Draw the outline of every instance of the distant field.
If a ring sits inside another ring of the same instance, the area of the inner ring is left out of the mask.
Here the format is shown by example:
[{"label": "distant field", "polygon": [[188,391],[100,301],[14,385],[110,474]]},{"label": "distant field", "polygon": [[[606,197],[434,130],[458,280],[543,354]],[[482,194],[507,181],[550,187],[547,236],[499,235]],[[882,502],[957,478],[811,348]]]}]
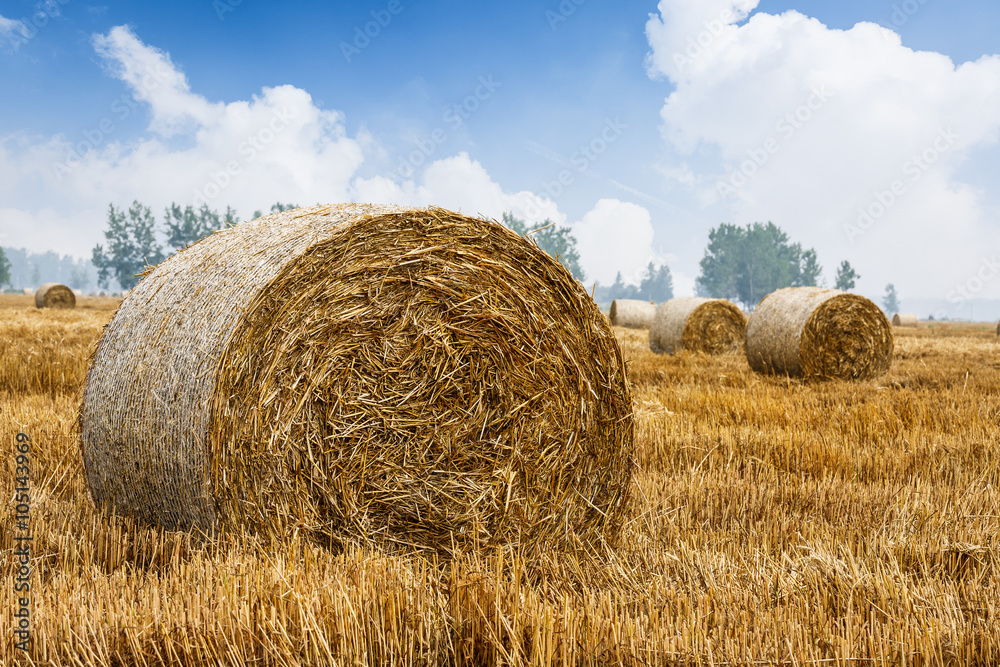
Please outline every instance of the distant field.
[{"label": "distant field", "polygon": [[29,663],[13,646],[14,576],[14,435],[22,429],[32,437],[33,664],[70,665],[267,665],[442,664],[467,665],[856,664],[995,664],[1000,661],[1000,348],[993,324],[922,323],[918,329],[897,330],[894,366],[887,376],[868,383],[808,382],[754,375],[742,357],[656,356],[647,350],[647,332],[616,329],[631,365],[638,439],[635,503],[620,542],[561,553],[536,553],[528,546],[441,563],[350,548],[338,555],[304,542],[262,551],[249,541],[203,545],[182,534],[164,534],[94,511],[83,478],[76,419],[86,360],[119,299],[81,298],[76,311],[37,311],[30,296],[0,296],[0,422],[6,441],[0,471],[0,665]]}]

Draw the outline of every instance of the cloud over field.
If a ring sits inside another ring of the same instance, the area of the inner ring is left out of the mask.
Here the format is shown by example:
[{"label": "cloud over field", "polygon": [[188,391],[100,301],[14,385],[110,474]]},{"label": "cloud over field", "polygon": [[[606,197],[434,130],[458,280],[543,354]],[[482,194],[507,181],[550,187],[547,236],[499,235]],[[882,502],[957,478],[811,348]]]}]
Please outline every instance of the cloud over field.
[{"label": "cloud over field", "polygon": [[[860,23],[848,30],[832,29],[794,10],[778,15],[755,13],[757,0],[662,0],[645,28],[652,51],[647,62],[649,74],[671,85],[661,111],[663,137],[679,160],[673,168],[688,174],[687,182],[705,206],[735,223],[772,220],[805,244],[817,247],[829,273],[842,258],[862,267],[862,286],[878,293],[887,281],[905,282],[910,294],[945,296],[982,258],[1000,250],[995,199],[961,172],[986,149],[994,153],[1000,119],[1000,56],[991,56],[956,65],[947,56],[905,48],[898,34],[873,23]],[[985,286],[980,296],[1000,296],[1000,280]]]}]

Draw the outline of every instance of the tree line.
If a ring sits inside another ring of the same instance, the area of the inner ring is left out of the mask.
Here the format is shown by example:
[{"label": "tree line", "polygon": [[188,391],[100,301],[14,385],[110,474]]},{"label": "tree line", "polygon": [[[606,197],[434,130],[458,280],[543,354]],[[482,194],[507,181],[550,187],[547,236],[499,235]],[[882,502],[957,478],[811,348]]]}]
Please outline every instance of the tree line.
[{"label": "tree line", "polygon": [[[135,200],[127,210],[109,204],[105,243],[94,246],[90,263],[67,257],[70,276],[66,276],[66,260],[55,278],[77,289],[86,289],[91,279],[87,272],[91,263],[96,269],[96,282],[105,289],[115,282],[123,289],[131,289],[147,267],[156,265],[170,254],[195,242],[213,232],[240,223],[236,211],[229,207],[221,213],[203,205],[198,209],[173,203],[166,207],[158,224],[150,208]],[[787,234],[772,222],[741,225],[723,223],[711,230],[696,283],[697,295],[732,300],[751,311],[763,296],[783,287],[819,285],[822,271],[815,249],[791,242]],[[585,282],[576,241],[570,229],[547,220],[531,224],[505,211],[501,222],[510,229],[529,238],[543,250],[562,263],[578,281]],[[651,262],[643,271],[639,285],[625,283],[620,272],[612,285],[592,284],[594,300],[603,303],[623,298],[661,302],[673,298],[673,279],[668,265]],[[846,291],[853,290],[859,275],[846,259],[837,268],[834,287]],[[894,286],[889,284],[883,301],[886,313],[898,312],[898,300]],[[0,248],[0,285],[10,284],[12,265]],[[276,202],[270,209],[271,213],[289,210],[298,205]],[[37,287],[40,277],[34,274],[32,284]],[[252,217],[259,217],[264,213],[257,209]],[[23,261],[18,268],[23,272]]]}]

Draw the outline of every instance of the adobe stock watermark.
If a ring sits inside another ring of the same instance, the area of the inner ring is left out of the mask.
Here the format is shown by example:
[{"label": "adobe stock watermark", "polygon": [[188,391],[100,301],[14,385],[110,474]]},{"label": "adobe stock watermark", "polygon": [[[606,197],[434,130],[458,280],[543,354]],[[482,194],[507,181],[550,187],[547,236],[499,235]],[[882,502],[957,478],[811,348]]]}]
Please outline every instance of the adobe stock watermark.
[{"label": "adobe stock watermark", "polygon": [[297,116],[296,108],[284,108],[274,111],[265,126],[252,135],[248,135],[236,148],[242,159],[229,160],[222,169],[213,172],[206,183],[202,187],[195,190],[192,202],[195,207],[210,203],[232,184],[233,180],[242,174],[245,167],[256,159],[290,124],[290,120]]},{"label": "adobe stock watermark", "polygon": [[904,26],[914,16],[918,13],[921,8],[929,2],[929,0],[904,0],[903,2],[892,5],[892,12],[888,22],[879,22],[879,25],[890,30]]},{"label": "adobe stock watermark", "polygon": [[224,22],[226,14],[235,11],[235,8],[241,4],[243,0],[213,0],[213,7],[219,20]]},{"label": "adobe stock watermark", "polygon": [[[453,131],[459,129],[494,93],[503,84],[494,80],[492,74],[479,77],[474,91],[459,102],[446,107],[442,115],[442,121]],[[425,137],[414,142],[415,148],[405,158],[400,161],[396,169],[396,174],[403,178],[410,178],[418,167],[426,163],[437,150],[449,137],[448,131],[442,127],[437,127]]]},{"label": "adobe stock watermark", "polygon": [[[870,203],[858,209],[856,221],[844,225],[844,231],[849,242],[854,243],[886,215],[889,211],[908,191],[908,182],[902,178],[896,178],[884,189],[875,191]],[[930,145],[904,162],[901,168],[902,176],[907,177],[910,185],[919,182],[922,178],[941,157],[952,149],[961,137],[950,128],[939,130],[937,135]]]},{"label": "adobe stock watermark", "polygon": [[965,281],[957,285],[947,294],[947,301],[956,306],[956,311],[966,303],[972,301],[984,288],[988,284],[1000,274],[1000,258],[995,254],[990,257],[983,257],[976,272]]},{"label": "adobe stock watermark", "polygon": [[15,606],[13,617],[14,628],[13,632],[14,646],[16,650],[27,652],[30,648],[31,636],[31,546],[33,539],[30,528],[31,497],[30,492],[30,438],[25,432],[19,432],[16,437],[15,454],[15,494],[13,499],[15,512],[14,518],[15,526],[11,532],[14,543],[13,558],[16,565],[13,580],[13,590]]},{"label": "adobe stock watermark", "polygon": [[683,53],[677,51],[673,55],[673,60],[679,71],[683,72],[686,67],[693,65],[695,60],[701,57],[710,46],[724,33],[727,26],[733,24],[739,20],[740,16],[729,7],[721,11],[718,17],[704,21],[703,28],[697,35],[688,37],[686,46]]},{"label": "adobe stock watermark", "polygon": [[586,0],[562,0],[555,11],[550,9],[545,11],[545,17],[552,31],[556,31],[560,24],[565,22],[576,12],[578,7],[585,4]]},{"label": "adobe stock watermark", "polygon": [[59,6],[68,4],[69,0],[46,0],[39,5],[37,10],[28,17],[23,17],[14,23],[20,23],[20,29],[11,29],[9,38],[11,47],[15,51],[35,37],[41,29],[48,25],[51,20],[61,14]]},{"label": "adobe stock watermark", "polygon": [[347,63],[351,63],[352,59],[368,47],[377,38],[381,35],[383,30],[390,25],[394,17],[400,14],[404,8],[401,0],[389,0],[384,9],[369,11],[373,19],[361,25],[355,26],[353,39],[351,42],[341,41],[339,47]]},{"label": "adobe stock watermark", "polygon": [[791,112],[787,113],[774,124],[777,136],[771,135],[760,146],[747,150],[747,157],[739,164],[737,169],[731,169],[727,180],[718,180],[716,188],[720,198],[737,198],[739,190],[745,186],[780,150],[784,142],[791,140],[814,116],[828,101],[833,96],[824,84],[812,89],[805,101]]},{"label": "adobe stock watermark", "polygon": [[[574,184],[577,177],[574,173],[579,174],[586,173],[590,168],[622,135],[629,127],[617,117],[613,119],[605,118],[603,127],[599,133],[589,141],[579,146],[569,159],[569,163],[573,168],[564,169],[559,172],[554,180],[542,182],[542,188],[550,200],[555,201],[564,193],[566,188]],[[531,218],[539,217],[543,212],[532,200],[525,208],[524,213]]]}]

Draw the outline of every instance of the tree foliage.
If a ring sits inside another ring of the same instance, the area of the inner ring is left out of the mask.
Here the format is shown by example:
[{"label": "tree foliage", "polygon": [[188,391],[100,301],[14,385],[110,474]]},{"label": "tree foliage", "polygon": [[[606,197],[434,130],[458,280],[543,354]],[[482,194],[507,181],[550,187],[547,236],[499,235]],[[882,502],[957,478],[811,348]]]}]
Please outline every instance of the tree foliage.
[{"label": "tree foliage", "polygon": [[767,294],[784,287],[816,285],[822,272],[815,249],[803,250],[799,243],[790,243],[787,235],[777,226],[770,222],[750,224],[744,227],[724,223],[709,232],[709,243],[700,264],[701,274],[697,281],[698,294],[734,300],[751,309]]},{"label": "tree foliage", "polygon": [[11,264],[2,248],[0,248],[0,286],[11,284]]},{"label": "tree foliage", "polygon": [[526,222],[515,217],[507,211],[503,215],[503,224],[519,235],[529,236],[540,248],[563,264],[578,281],[584,280],[584,273],[579,263],[579,255],[576,244],[576,240],[569,228],[554,224],[547,219],[528,228]]},{"label": "tree foliage", "polygon": [[885,294],[882,300],[884,310],[887,314],[891,315],[899,312],[898,296],[894,284],[888,283],[885,289]]},{"label": "tree foliage", "polygon": [[99,244],[94,247],[91,259],[98,270],[99,284],[103,287],[108,287],[110,278],[115,278],[123,289],[132,289],[137,283],[141,272],[148,266],[156,265],[165,258],[155,235],[155,220],[149,208],[135,200],[127,213],[109,204],[108,225],[105,234],[107,249]]},{"label": "tree foliage", "polygon": [[861,277],[853,268],[847,260],[844,260],[838,268],[835,281],[835,287],[840,290],[849,291],[855,287],[856,280]]},{"label": "tree foliage", "polygon": [[205,203],[197,211],[189,205],[182,209],[178,204],[173,203],[165,208],[163,223],[168,248],[181,249],[192,244],[216,230],[236,224],[236,213],[231,207],[227,207],[226,213],[222,216],[216,211],[209,209]]}]

